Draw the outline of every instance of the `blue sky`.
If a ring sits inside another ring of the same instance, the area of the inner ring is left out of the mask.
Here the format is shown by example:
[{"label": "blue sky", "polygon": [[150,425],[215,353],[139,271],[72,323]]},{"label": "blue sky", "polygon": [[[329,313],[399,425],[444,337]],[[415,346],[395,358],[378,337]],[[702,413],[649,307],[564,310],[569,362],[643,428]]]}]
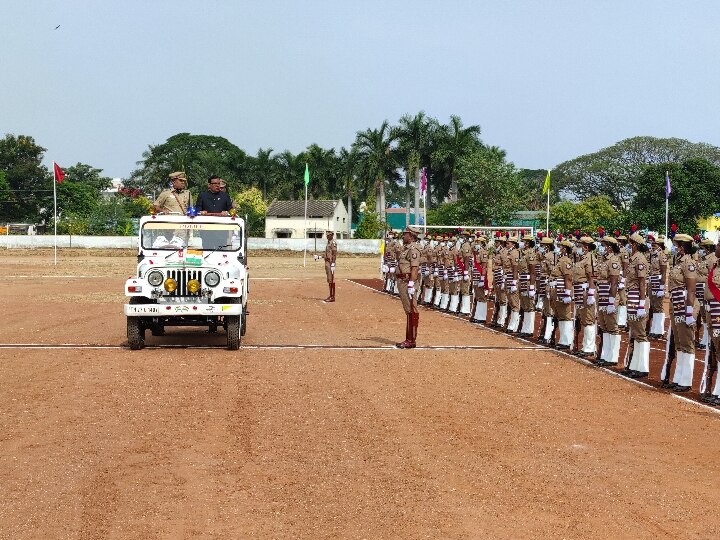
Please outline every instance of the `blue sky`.
[{"label": "blue sky", "polygon": [[3,42],[0,52],[0,134],[30,135],[47,150],[45,157],[67,167],[80,161],[102,169],[107,176],[126,177],[147,148],[179,132],[222,136],[253,155],[259,147],[299,152],[312,143],[335,149],[352,144],[356,132],[421,111],[444,122],[455,113],[467,124],[481,125],[483,142],[506,149],[509,160],[522,168],[546,168],[633,136],[678,137],[720,146],[720,61],[720,4],[712,1],[482,1],[373,0],[359,1],[85,1],[3,2],[0,6]]}]

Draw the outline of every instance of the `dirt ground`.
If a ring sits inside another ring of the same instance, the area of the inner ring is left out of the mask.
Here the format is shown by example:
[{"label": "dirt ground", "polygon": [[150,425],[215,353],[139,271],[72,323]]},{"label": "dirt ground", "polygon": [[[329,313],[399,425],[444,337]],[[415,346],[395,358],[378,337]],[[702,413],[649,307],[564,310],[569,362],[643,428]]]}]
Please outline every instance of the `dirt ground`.
[{"label": "dirt ground", "polygon": [[224,334],[211,335],[196,329],[170,329],[164,337],[147,337],[147,349],[133,352],[126,348],[123,282],[136,269],[133,255],[63,250],[55,267],[51,252],[0,251],[6,278],[0,348],[0,538],[233,538],[502,539],[715,538],[719,536],[720,469],[717,446],[720,414],[588,366],[563,355],[433,311],[421,311],[417,350],[397,350],[391,346],[404,338],[404,317],[398,300],[347,280],[377,278],[377,258],[339,258],[336,304],[323,304],[327,292],[322,265],[296,255],[251,258],[250,324],[240,351],[223,350]]}]

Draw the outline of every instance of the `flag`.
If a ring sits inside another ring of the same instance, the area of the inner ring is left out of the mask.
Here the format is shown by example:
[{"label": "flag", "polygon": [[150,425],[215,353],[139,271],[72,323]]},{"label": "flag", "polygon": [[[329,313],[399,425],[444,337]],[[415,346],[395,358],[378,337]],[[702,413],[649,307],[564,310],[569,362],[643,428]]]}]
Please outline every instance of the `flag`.
[{"label": "flag", "polygon": [[545,180],[542,193],[544,195],[547,193],[550,187],[550,170],[548,170]]},{"label": "flag", "polygon": [[424,167],[422,168],[421,177],[421,194],[425,194],[427,187],[427,175],[426,168]]},{"label": "flag", "polygon": [[666,183],[666,199],[669,199],[669,197],[672,191],[671,188],[669,173],[670,172],[666,171],[665,179]]},{"label": "flag", "polygon": [[54,178],[55,180],[58,184],[62,182],[65,176],[65,174],[63,170],[53,161],[53,166]]},{"label": "flag", "polygon": [[304,183],[306,187],[309,185],[310,180],[310,176],[308,164],[306,162],[306,166],[304,176]]}]

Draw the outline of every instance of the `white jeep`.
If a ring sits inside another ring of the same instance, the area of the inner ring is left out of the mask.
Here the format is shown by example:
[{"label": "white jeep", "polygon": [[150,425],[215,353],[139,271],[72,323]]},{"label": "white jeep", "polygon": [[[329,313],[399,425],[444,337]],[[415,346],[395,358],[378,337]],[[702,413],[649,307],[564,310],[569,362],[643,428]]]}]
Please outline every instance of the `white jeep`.
[{"label": "white jeep", "polygon": [[212,334],[222,325],[227,334],[227,349],[238,350],[247,325],[247,300],[249,288],[249,277],[247,269],[247,242],[244,220],[236,216],[226,217],[167,215],[151,215],[140,220],[137,275],[126,280],[125,293],[130,302],[123,307],[127,319],[127,335],[130,349],[143,348],[146,330],[150,329],[153,335],[163,335],[166,326],[206,326]]}]

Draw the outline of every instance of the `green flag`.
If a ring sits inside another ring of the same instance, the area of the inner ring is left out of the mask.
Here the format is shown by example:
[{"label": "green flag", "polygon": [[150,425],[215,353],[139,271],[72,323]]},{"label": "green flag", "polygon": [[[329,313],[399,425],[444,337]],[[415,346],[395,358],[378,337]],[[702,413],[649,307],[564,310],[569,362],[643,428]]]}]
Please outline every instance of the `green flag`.
[{"label": "green flag", "polygon": [[304,183],[306,187],[309,185],[310,180],[310,176],[308,164],[306,162],[306,166],[304,176]]},{"label": "green flag", "polygon": [[542,194],[545,195],[548,191],[550,187],[550,170],[548,170],[544,184]]}]

